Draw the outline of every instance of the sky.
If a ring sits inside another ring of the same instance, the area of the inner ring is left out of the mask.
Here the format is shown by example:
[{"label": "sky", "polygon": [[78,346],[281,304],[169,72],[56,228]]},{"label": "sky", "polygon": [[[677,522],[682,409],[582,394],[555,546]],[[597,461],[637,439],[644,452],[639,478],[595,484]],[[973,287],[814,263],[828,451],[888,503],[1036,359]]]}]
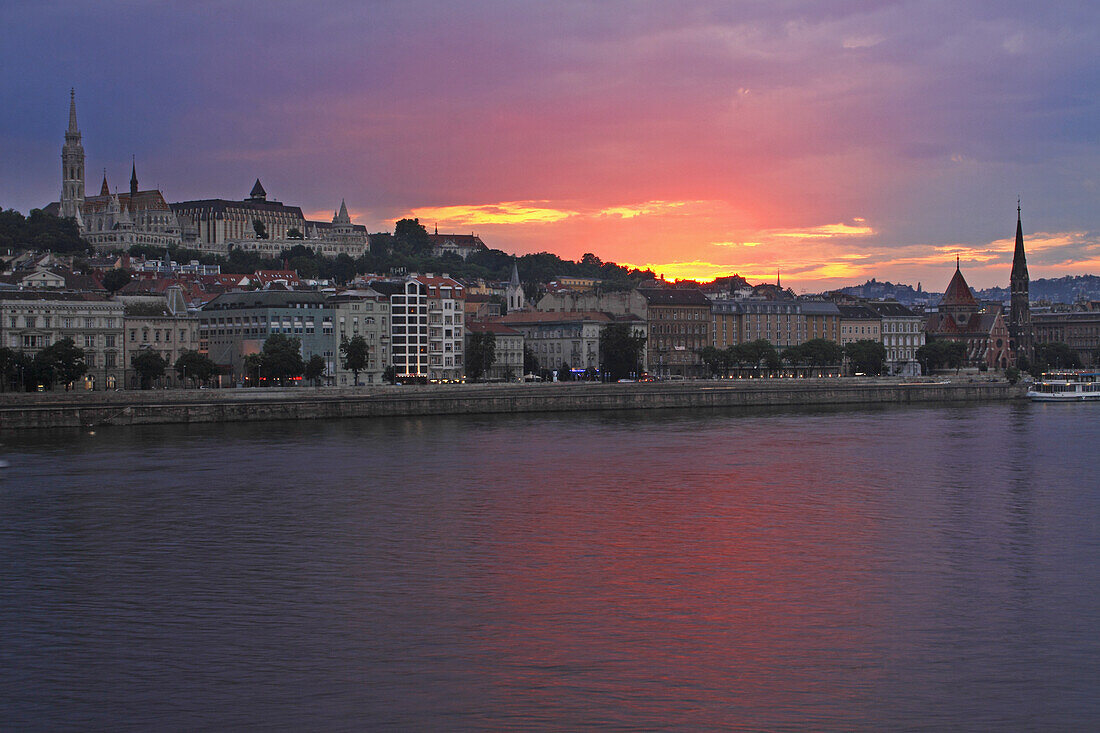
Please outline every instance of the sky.
[{"label": "sky", "polygon": [[1007,286],[1019,196],[1032,278],[1100,272],[1100,2],[784,0],[697,2],[293,1],[5,0],[0,43],[0,206],[25,211],[58,199],[70,87],[75,87],[90,193],[98,190],[104,168],[111,186],[127,189],[132,155],[143,187],[159,187],[170,201],[209,198],[244,199],[258,177],[272,197],[327,221],[344,198],[354,220],[372,231],[392,231],[394,220],[410,215],[440,232],[477,233],[489,246],[517,253],[549,251],[570,259],[588,253],[676,278],[706,279],[736,273],[812,292],[874,278],[943,290],[959,257],[972,287]]}]

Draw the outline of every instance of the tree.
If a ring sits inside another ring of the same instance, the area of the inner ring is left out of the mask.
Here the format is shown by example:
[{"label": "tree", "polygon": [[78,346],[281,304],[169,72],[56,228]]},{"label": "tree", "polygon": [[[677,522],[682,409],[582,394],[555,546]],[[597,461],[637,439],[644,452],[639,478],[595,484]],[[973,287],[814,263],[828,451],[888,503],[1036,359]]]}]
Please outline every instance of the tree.
[{"label": "tree", "polygon": [[246,377],[255,379],[253,386],[259,387],[260,381],[260,377],[263,370],[263,356],[259,353],[253,353],[245,356],[243,360],[243,366]]},{"label": "tree", "polygon": [[474,381],[480,381],[483,375],[490,370],[496,359],[495,350],[495,333],[489,332],[471,331],[465,357],[465,367],[467,376]]},{"label": "tree", "polygon": [[1078,353],[1067,344],[1062,342],[1038,343],[1035,348],[1036,364],[1042,366],[1041,371],[1049,369],[1061,369],[1076,368],[1080,366],[1080,359]]},{"label": "tree", "polygon": [[196,351],[184,350],[175,362],[174,368],[181,380],[192,379],[202,384],[207,382],[218,369],[209,357]]},{"label": "tree", "polygon": [[83,349],[77,347],[71,338],[66,338],[58,341],[39,352],[31,362],[31,370],[36,380],[49,388],[56,384],[63,384],[68,389],[70,385],[86,373],[86,366]]},{"label": "tree", "polygon": [[306,362],[303,375],[305,379],[313,382],[315,386],[319,386],[319,380],[325,373],[327,366],[324,359],[321,355],[315,354]]},{"label": "tree", "polygon": [[601,333],[599,342],[601,370],[610,375],[610,379],[619,380],[639,371],[642,351],[646,341],[645,337],[635,335],[631,326],[625,323],[613,323],[606,326]]},{"label": "tree", "polygon": [[1010,385],[1016,385],[1021,376],[1021,370],[1014,366],[1010,366],[1005,371],[1005,377]]},{"label": "tree", "polygon": [[948,341],[944,348],[945,362],[949,368],[954,368],[957,372],[966,364],[967,350],[966,345],[959,341]]},{"label": "tree", "polygon": [[132,279],[132,274],[127,270],[120,268],[114,268],[106,272],[102,278],[102,284],[109,292],[113,294],[117,292],[127,285]]},{"label": "tree", "polygon": [[384,368],[382,376],[383,380],[389,382],[391,385],[396,383],[396,368],[391,365]]},{"label": "tree", "polygon": [[346,338],[342,340],[339,348],[342,361],[342,367],[347,370],[352,371],[354,379],[354,386],[359,386],[358,374],[366,368],[368,357],[368,345],[365,339],[359,335],[355,335],[350,340]]},{"label": "tree", "polygon": [[334,280],[341,284],[345,284],[355,278],[356,274],[356,267],[355,262],[350,256],[345,253],[341,253],[337,255],[332,264],[331,273]]},{"label": "tree", "polygon": [[762,366],[770,370],[776,370],[780,365],[780,357],[774,346],[766,339],[757,339],[741,345],[746,363],[753,365],[758,370]]},{"label": "tree", "polygon": [[7,389],[17,374],[20,362],[20,355],[12,349],[5,347],[0,347],[0,392],[7,391]]},{"label": "tree", "polygon": [[273,334],[266,339],[261,354],[261,369],[265,376],[278,380],[282,386],[287,379],[302,376],[305,367],[301,354],[301,340],[296,337],[290,337],[284,334]]},{"label": "tree", "polygon": [[163,376],[168,365],[167,361],[159,352],[149,349],[143,349],[131,359],[131,364],[140,379],[141,389],[149,389],[153,380]]},{"label": "tree", "polygon": [[720,373],[724,375],[728,374],[730,363],[730,355],[728,350],[720,350],[712,346],[708,346],[698,351],[700,356],[712,376],[716,376]]},{"label": "tree", "polygon": [[252,223],[257,239],[264,240],[269,239],[267,228],[265,223],[259,219],[254,219]]},{"label": "tree", "polygon": [[303,233],[295,227],[292,227],[287,230],[287,239],[298,240],[304,239]]},{"label": "tree", "polygon": [[420,224],[419,219],[410,219],[406,218],[395,222],[394,239],[392,246],[395,252],[416,255],[430,254],[432,247],[432,242],[424,226]]},{"label": "tree", "polygon": [[844,346],[844,350],[850,361],[853,372],[869,375],[879,375],[883,372],[886,362],[886,350],[884,345],[880,342],[868,339],[862,339]]},{"label": "tree", "polygon": [[802,356],[802,360],[809,364],[811,373],[822,367],[839,365],[843,359],[844,351],[840,345],[832,340],[821,338],[816,338],[805,342],[799,346]]},{"label": "tree", "polygon": [[930,340],[923,346],[917,349],[916,356],[917,361],[921,364],[927,374],[944,366],[951,368],[957,371],[965,365],[967,356],[967,348],[964,342],[942,339]]},{"label": "tree", "polygon": [[537,374],[540,367],[538,359],[534,352],[529,346],[525,345],[523,353],[524,367],[523,365],[524,375],[531,374]]}]

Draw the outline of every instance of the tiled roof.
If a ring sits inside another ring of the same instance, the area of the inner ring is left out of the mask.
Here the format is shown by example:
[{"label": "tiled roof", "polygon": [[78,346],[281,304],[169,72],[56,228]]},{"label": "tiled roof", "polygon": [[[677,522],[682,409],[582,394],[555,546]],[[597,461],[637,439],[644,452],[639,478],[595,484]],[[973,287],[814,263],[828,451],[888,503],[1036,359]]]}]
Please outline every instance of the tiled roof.
[{"label": "tiled roof", "polygon": [[[159,190],[150,190],[146,191],[139,191],[133,198],[129,192],[116,194],[118,198],[121,208],[128,209],[132,212],[140,210],[148,210],[171,211],[170,207]],[[107,208],[111,201],[111,196],[92,196],[85,198],[83,212],[88,213],[97,212]]]},{"label": "tiled roof", "polygon": [[645,297],[649,305],[705,306],[709,308],[711,302],[702,291],[692,288],[666,288],[654,289],[642,288],[637,291]]},{"label": "tiled roof", "polygon": [[940,307],[947,306],[978,306],[977,300],[974,297],[971,290],[961,272],[961,269],[957,268],[946,290],[939,303]]}]

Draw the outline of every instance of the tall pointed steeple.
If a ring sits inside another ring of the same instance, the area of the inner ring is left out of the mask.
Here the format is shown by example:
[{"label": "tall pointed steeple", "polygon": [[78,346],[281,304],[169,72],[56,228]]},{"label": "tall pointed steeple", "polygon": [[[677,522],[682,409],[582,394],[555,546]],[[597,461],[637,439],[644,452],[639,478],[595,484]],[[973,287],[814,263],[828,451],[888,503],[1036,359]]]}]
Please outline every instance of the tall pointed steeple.
[{"label": "tall pointed steeple", "polygon": [[781,288],[780,269],[777,268],[777,277],[776,286],[777,288]]},{"label": "tall pointed steeple", "polygon": [[65,133],[62,151],[63,181],[59,212],[62,217],[75,217],[84,204],[84,173],[85,155],[77,122],[75,102],[75,89],[70,89],[69,125]]},{"label": "tall pointed steeple", "polygon": [[79,135],[79,131],[77,123],[77,119],[75,101],[75,88],[71,88],[70,93],[70,99],[69,122],[67,132]]},{"label": "tall pointed steeple", "polygon": [[344,224],[351,224],[350,216],[344,199],[342,199],[340,208],[333,220],[333,223]]},{"label": "tall pointed steeple", "polygon": [[1020,202],[1018,199],[1018,213],[1014,254],[1011,275],[1013,279],[1020,277],[1027,279],[1028,275],[1022,230],[1022,223]]},{"label": "tall pointed steeple", "polygon": [[136,157],[132,157],[132,173],[130,181],[130,187],[131,203],[138,192],[138,180],[136,174]]},{"label": "tall pointed steeple", "polygon": [[525,307],[525,296],[518,272],[517,260],[513,259],[513,266],[511,276],[506,291],[506,295],[507,309],[509,313],[521,310]]},{"label": "tall pointed steeple", "polygon": [[100,191],[100,196],[110,196],[110,191],[107,179],[106,171],[105,167],[103,173],[103,178]]},{"label": "tall pointed steeple", "polygon": [[1034,337],[1030,314],[1029,277],[1023,240],[1021,206],[1018,198],[1016,235],[1013,261],[1010,276],[1010,305],[1009,324],[1010,346],[1017,360],[1024,358],[1031,361],[1034,341]]}]

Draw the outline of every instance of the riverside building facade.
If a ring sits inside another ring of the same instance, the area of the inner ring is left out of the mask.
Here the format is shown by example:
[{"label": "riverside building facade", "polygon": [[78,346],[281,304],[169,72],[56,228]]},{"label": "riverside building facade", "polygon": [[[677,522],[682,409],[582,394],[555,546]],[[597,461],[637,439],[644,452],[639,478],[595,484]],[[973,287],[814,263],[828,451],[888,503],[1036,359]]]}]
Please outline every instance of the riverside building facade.
[{"label": "riverside building facade", "polygon": [[711,340],[711,302],[700,290],[684,288],[646,288],[637,290],[646,300],[646,321],[648,334],[646,367],[649,372],[659,377],[677,376],[686,377],[705,377],[703,364],[699,354],[700,350],[709,345]]},{"label": "riverside building facade", "polygon": [[173,366],[184,351],[199,351],[198,318],[189,314],[181,286],[170,286],[163,296],[123,296],[124,308],[123,341],[126,389],[141,389],[141,378],[133,368],[134,357],[144,350],[152,350],[160,353],[169,366],[164,375],[153,383],[153,387],[186,387],[186,379],[175,372]]},{"label": "riverside building facade", "polygon": [[245,374],[244,361],[248,355],[261,352],[265,341],[272,334],[282,334],[300,339],[302,359],[307,362],[314,354],[321,355],[329,364],[335,357],[336,342],[333,310],[327,303],[323,292],[270,290],[223,293],[204,305],[198,315],[200,350],[206,352],[214,363],[230,369],[237,381],[254,380],[257,376]]},{"label": "riverside building facade", "polygon": [[77,292],[20,291],[0,292],[0,344],[31,356],[62,339],[71,338],[76,346],[83,349],[87,371],[79,386],[88,390],[116,389],[124,386],[123,326],[124,304],[109,299],[105,294]]},{"label": "riverside building facade", "polygon": [[355,375],[343,366],[340,344],[360,335],[367,344],[367,361],[364,369],[359,372],[359,384],[381,384],[383,372],[390,364],[390,302],[387,296],[371,288],[364,287],[357,289],[344,291],[328,298],[327,303],[332,311],[336,329],[334,343],[336,356],[330,361],[326,355],[326,372],[331,375],[336,386],[350,386],[355,384]]}]

